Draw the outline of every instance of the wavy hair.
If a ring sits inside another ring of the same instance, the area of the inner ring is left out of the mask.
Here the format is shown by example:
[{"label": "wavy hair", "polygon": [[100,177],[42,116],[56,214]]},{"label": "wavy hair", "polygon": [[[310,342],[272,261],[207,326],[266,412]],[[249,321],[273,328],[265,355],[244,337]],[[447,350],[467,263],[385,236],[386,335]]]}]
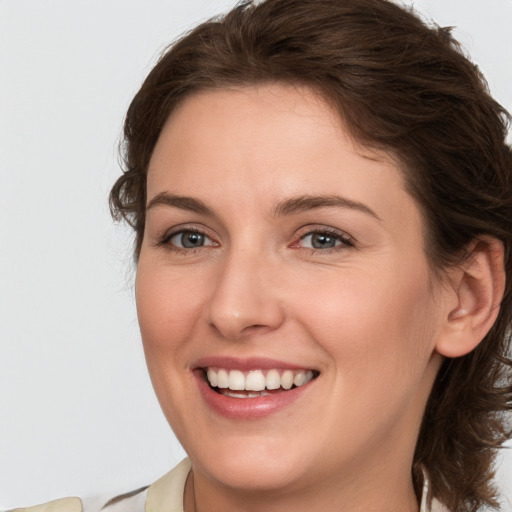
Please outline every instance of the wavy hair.
[{"label": "wavy hair", "polygon": [[315,89],[335,108],[356,140],[365,145],[390,152],[401,162],[408,190],[421,208],[426,226],[425,251],[433,269],[440,271],[456,263],[478,237],[489,235],[503,241],[505,251],[506,288],[497,320],[481,344],[466,356],[444,361],[429,398],[414,455],[413,479],[418,490],[423,467],[430,477],[432,495],[454,512],[475,512],[483,506],[498,508],[498,501],[492,481],[496,450],[512,435],[509,415],[512,408],[512,362],[510,358],[510,330],[512,311],[512,152],[505,142],[510,116],[490,95],[482,73],[468,60],[448,29],[426,24],[415,13],[386,0],[268,0],[239,4],[227,14],[201,24],[166,50],[130,104],[125,123],[123,147],[124,171],[111,190],[110,203],[114,218],[123,218],[136,230],[135,259],[139,255],[145,224],[146,176],[149,160],[166,119],[183,100],[198,90],[243,86],[274,81],[305,85]]}]

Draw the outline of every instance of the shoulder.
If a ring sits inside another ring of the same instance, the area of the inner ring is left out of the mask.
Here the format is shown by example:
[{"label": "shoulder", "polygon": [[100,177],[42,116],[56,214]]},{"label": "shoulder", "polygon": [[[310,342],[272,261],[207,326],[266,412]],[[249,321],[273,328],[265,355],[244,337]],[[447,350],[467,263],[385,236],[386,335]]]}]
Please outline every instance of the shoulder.
[{"label": "shoulder", "polygon": [[104,512],[144,512],[147,486],[139,489],[120,495],[110,498],[103,496],[96,496],[83,499],[76,497],[70,497],[58,499],[46,503],[25,508],[16,508],[5,512]]},{"label": "shoulder", "polygon": [[86,499],[81,499],[77,497],[71,497],[59,499],[44,504],[23,508],[16,508],[5,512],[141,512],[183,512],[183,496],[186,480],[191,468],[190,459],[184,459],[181,463],[149,487],[143,487],[112,498],[98,496]]},{"label": "shoulder", "polygon": [[13,509],[6,512],[82,512],[82,502],[79,498],[75,497],[70,497],[68,498],[64,498],[52,501],[45,504],[38,505],[25,508],[19,508]]}]

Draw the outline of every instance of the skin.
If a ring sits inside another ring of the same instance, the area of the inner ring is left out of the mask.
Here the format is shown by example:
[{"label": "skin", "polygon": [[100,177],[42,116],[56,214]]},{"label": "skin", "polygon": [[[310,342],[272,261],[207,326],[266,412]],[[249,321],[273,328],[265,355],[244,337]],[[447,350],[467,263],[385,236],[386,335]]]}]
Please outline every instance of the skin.
[{"label": "skin", "polygon": [[[432,275],[425,254],[422,218],[417,204],[406,191],[399,166],[390,155],[371,153],[353,142],[340,120],[312,90],[279,84],[231,90],[205,91],[190,96],[169,118],[156,145],[148,170],[148,204],[161,193],[194,198],[208,206],[209,213],[159,203],[149,208],[138,268],[136,290],[139,320],[147,362],[154,388],[168,421],[193,462],[193,475],[186,484],[186,511],[264,510],[269,511],[418,511],[410,474],[414,449],[425,405],[442,358],[436,350],[449,315],[459,304],[452,286],[441,286]],[[195,360],[214,355],[270,357],[321,373],[293,404],[267,417],[251,420],[229,419],[213,412],[202,399],[192,370]],[[275,213],[276,205],[293,197],[338,195],[365,207],[331,206],[305,207],[294,212]],[[193,249],[179,248],[180,236],[168,237],[185,229],[207,234],[206,245]],[[328,229],[336,240],[335,248],[312,248],[310,233]]]}]

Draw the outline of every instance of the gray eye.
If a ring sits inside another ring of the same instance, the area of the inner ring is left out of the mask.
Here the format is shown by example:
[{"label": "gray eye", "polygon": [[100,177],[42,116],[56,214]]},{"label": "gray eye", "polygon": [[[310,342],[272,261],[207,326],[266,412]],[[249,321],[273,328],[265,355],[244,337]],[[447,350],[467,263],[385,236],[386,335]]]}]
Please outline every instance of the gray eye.
[{"label": "gray eye", "polygon": [[318,233],[311,233],[302,238],[301,245],[305,247],[316,249],[328,249],[336,247],[342,243],[339,237],[328,233],[316,232]]},{"label": "gray eye", "polygon": [[195,231],[184,231],[171,236],[170,242],[177,247],[188,249],[191,249],[201,247],[205,245],[211,245],[211,240],[202,233]]},{"label": "gray eye", "polygon": [[317,233],[312,235],[311,243],[312,247],[320,249],[325,248],[331,248],[335,246],[337,241],[334,237],[330,235],[322,234]]}]

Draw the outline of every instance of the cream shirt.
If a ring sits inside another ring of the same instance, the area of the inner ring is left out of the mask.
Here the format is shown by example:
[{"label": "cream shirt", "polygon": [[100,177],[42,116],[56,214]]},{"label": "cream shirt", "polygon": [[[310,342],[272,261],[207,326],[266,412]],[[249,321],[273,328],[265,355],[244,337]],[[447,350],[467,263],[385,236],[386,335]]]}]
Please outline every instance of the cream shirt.
[{"label": "cream shirt", "polygon": [[[191,468],[190,460],[186,458],[167,474],[148,487],[119,496],[110,500],[106,499],[81,499],[74,497],[60,499],[40,505],[26,508],[18,508],[7,512],[147,512],[183,512],[183,497],[186,480]],[[431,508],[427,506],[428,482],[426,478],[423,491],[420,512],[448,512],[448,510],[434,499]]]}]

